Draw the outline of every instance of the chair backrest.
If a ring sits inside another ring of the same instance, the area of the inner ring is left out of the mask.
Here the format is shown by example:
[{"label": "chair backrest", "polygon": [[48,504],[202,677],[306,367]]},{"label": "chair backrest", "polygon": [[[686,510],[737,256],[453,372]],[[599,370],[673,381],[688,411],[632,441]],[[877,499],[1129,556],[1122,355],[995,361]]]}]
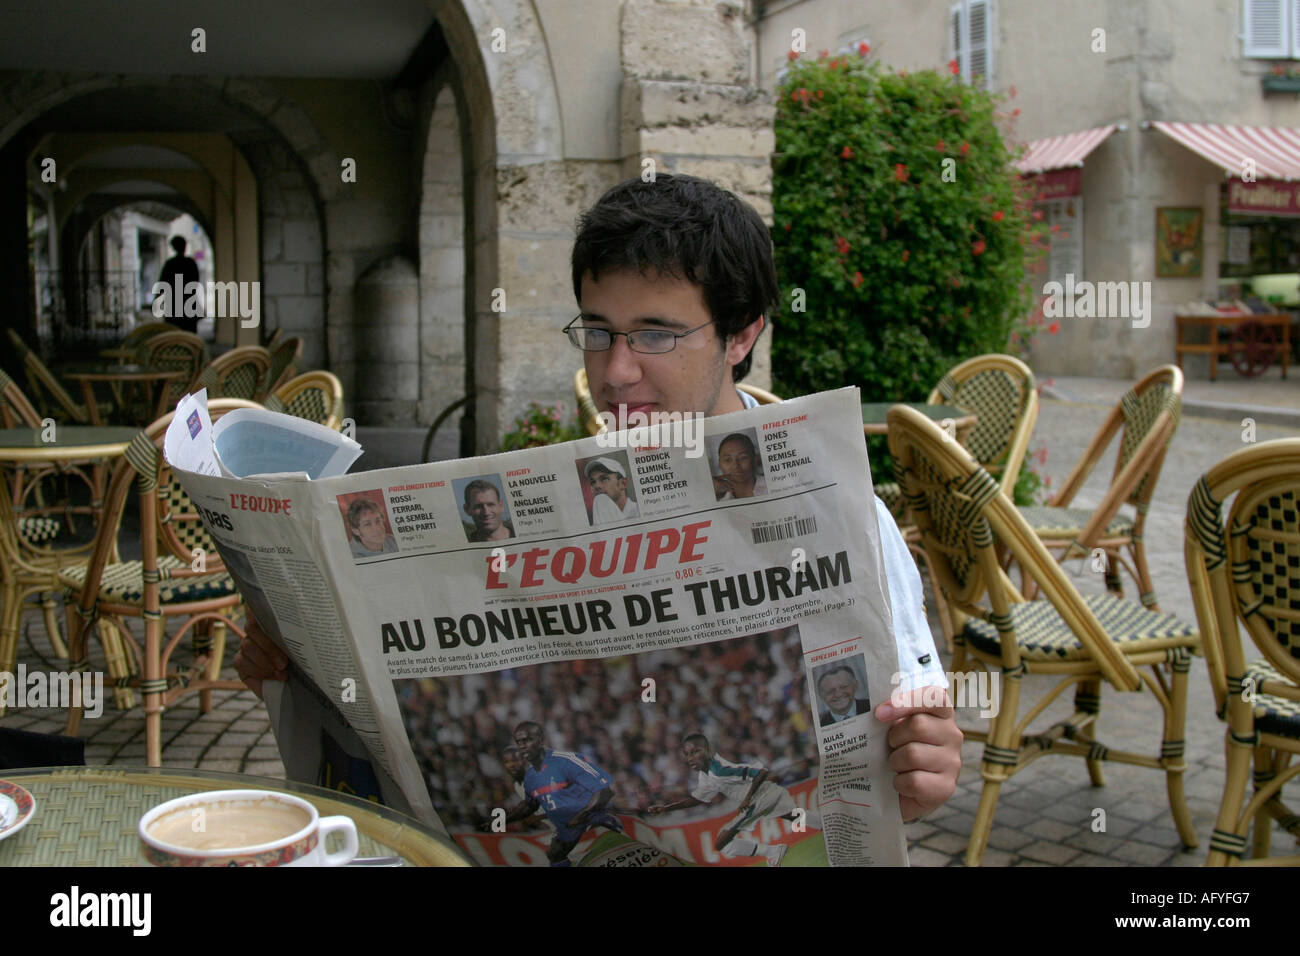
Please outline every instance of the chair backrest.
[{"label": "chair backrest", "polygon": [[1077,540],[1080,547],[1088,551],[1125,502],[1134,505],[1136,513],[1133,531],[1135,538],[1142,535],[1146,517],[1168,446],[1179,422],[1184,378],[1177,366],[1165,365],[1149,373],[1121,398],[1094,437],[1060,490],[1049,504],[1067,506],[1105,452],[1116,433],[1121,435],[1110,487]]},{"label": "chair backrest", "polygon": [[0,369],[0,421],[4,428],[26,427],[37,428],[41,427],[41,417],[18,385],[7,373]]},{"label": "chair backrest", "polygon": [[187,376],[170,381],[166,390],[166,407],[174,408],[179,399],[190,391],[190,387],[206,363],[207,348],[205,342],[197,335],[182,331],[172,331],[153,336],[142,344],[139,353],[139,362],[151,369],[185,372]]},{"label": "chair backrest", "polygon": [[[35,352],[29,348],[20,335],[13,329],[7,329],[9,338],[18,354],[22,359],[32,393],[40,404],[42,413],[51,414],[56,411],[64,417],[80,423],[87,423],[89,419],[88,411],[76,401]],[[45,398],[46,392],[54,401],[55,405],[51,405]]]},{"label": "chair backrest", "polygon": [[[598,417],[598,411],[590,391],[585,368],[579,368],[574,375],[574,391],[580,425],[591,435],[599,434],[606,429]],[[762,404],[780,403],[782,399],[769,391],[746,383],[737,383],[736,387],[745,392]]]},{"label": "chair backrest", "polygon": [[342,426],[343,403],[343,388],[338,378],[328,371],[316,370],[295,376],[266,401],[266,408],[285,413],[338,430]]},{"label": "chair backrest", "polygon": [[123,350],[138,350],[139,346],[153,336],[171,331],[178,331],[177,326],[165,321],[154,321],[145,323],[132,329],[122,341],[119,348]]},{"label": "chair backrest", "polygon": [[[116,541],[127,497],[134,484],[139,490],[141,525],[141,566],[143,582],[148,592],[150,583],[158,579],[160,555],[172,555],[184,564],[182,568],[168,568],[167,576],[177,578],[224,571],[224,567],[196,509],[173,474],[161,451],[166,430],[174,415],[174,411],[166,414],[138,433],[114,469],[104,500],[104,509],[78,603],[82,618],[91,619],[104,568],[113,560],[117,550]],[[207,406],[213,421],[235,408],[258,408],[257,403],[236,399],[216,399]],[[195,548],[205,553],[204,569],[200,571],[191,570]]]},{"label": "chair backrest", "polygon": [[1037,387],[1033,373],[1025,363],[1009,355],[995,353],[978,356],[956,365],[940,380],[927,399],[928,404],[953,404],[974,412],[978,417],[966,441],[966,446],[978,463],[998,478],[1002,493],[1012,496],[1039,410]]},{"label": "chair backrest", "polygon": [[200,372],[190,391],[207,388],[209,398],[228,397],[257,401],[264,397],[263,387],[271,361],[271,354],[260,346],[252,345],[235,348],[219,356]]},{"label": "chair backrest", "polygon": [[270,352],[270,364],[264,381],[263,395],[273,395],[280,387],[298,374],[297,364],[301,357],[303,342],[300,337],[293,337],[279,343]]},{"label": "chair backrest", "polygon": [[[967,614],[988,621],[1000,632],[1003,669],[1019,671],[1020,659],[1010,607],[1024,600],[1001,567],[994,537],[1007,547],[1083,644],[1105,678],[1122,690],[1136,690],[1142,681],[1133,667],[1115,646],[1063,571],[995,480],[958,443],[947,440],[945,432],[921,413],[900,404],[888,412],[889,447],[903,492],[938,582],[949,602]],[[992,610],[977,603],[987,591]]]},{"label": "chair backrest", "polygon": [[[1230,455],[1198,479],[1188,499],[1185,526],[1185,563],[1218,713],[1223,718],[1234,700],[1241,703],[1246,665],[1238,624],[1242,625],[1266,660],[1295,684],[1300,686],[1300,437],[1251,445]],[[1225,522],[1222,503],[1235,494]]]}]

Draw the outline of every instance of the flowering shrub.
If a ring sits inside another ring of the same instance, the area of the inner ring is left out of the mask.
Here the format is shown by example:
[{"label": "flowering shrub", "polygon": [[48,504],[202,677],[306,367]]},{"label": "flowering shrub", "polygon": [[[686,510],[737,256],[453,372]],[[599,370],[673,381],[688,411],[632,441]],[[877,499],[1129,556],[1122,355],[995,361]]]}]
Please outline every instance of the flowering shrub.
[{"label": "flowering shrub", "polygon": [[775,389],[783,394],[800,394],[852,384],[862,387],[864,402],[922,400],[948,368],[979,353],[1007,351],[1014,339],[1027,339],[1034,297],[1025,276],[1026,260],[1044,226],[1033,219],[1027,192],[1011,164],[1012,155],[998,126],[997,99],[945,72],[896,73],[871,63],[860,53],[793,62],[778,95],[773,190],[775,255],[785,299],[772,341]]},{"label": "flowering shrub", "polygon": [[565,421],[564,404],[559,402],[549,406],[530,401],[527,411],[515,420],[513,429],[502,437],[501,451],[511,451],[529,447],[554,444],[586,437],[587,433],[575,420]]},{"label": "flowering shrub", "polygon": [[1045,464],[1047,456],[1047,448],[1044,446],[1029,452],[1025,457],[1013,489],[1013,502],[1018,506],[1028,506],[1044,504],[1049,498],[1051,480],[1050,476],[1044,477],[1035,467],[1035,461],[1040,465]]}]

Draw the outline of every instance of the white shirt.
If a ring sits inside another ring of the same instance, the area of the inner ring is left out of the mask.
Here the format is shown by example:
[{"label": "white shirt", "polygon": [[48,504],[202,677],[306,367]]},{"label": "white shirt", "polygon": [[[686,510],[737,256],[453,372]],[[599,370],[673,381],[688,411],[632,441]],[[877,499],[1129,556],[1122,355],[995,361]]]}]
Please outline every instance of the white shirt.
[{"label": "white shirt", "polygon": [[639,516],[639,509],[636,503],[629,498],[625,498],[625,503],[622,509],[610,498],[606,494],[598,493],[593,496],[592,515],[592,524],[597,525],[629,519]]},{"label": "white shirt", "polygon": [[[899,691],[906,693],[913,689],[928,686],[948,687],[947,681],[925,613],[923,587],[916,564],[888,507],[877,497],[873,497],[880,534],[883,565],[887,585],[888,611],[891,616],[898,657]],[[745,392],[736,390],[746,408],[758,408],[759,402]]]}]

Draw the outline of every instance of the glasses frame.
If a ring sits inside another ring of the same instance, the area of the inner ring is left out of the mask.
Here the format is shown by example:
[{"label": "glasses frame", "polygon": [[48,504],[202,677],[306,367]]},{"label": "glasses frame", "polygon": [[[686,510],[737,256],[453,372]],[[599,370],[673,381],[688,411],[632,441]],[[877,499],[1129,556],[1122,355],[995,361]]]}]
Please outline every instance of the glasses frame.
[{"label": "glasses frame", "polygon": [[[675,350],[678,340],[715,323],[716,320],[711,320],[701,325],[683,332],[676,332],[666,329],[641,329],[628,332],[620,332],[593,328],[592,331],[604,331],[611,337],[608,347],[597,349],[586,348],[576,340],[574,324],[584,319],[582,315],[578,315],[560,331],[565,333],[572,345],[585,352],[609,351],[613,348],[615,337],[622,335],[626,338],[629,349],[640,354],[667,354]],[[667,334],[673,337],[672,346],[667,350],[656,352],[637,348],[634,337],[646,332],[653,332],[659,334]]]}]

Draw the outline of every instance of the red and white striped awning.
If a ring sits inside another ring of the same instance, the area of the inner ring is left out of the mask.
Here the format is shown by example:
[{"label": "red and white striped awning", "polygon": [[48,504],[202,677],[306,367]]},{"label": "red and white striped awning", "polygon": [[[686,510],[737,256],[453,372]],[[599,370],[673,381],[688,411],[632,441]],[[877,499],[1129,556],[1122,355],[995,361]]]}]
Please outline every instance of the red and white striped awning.
[{"label": "red and white striped awning", "polygon": [[1219,166],[1230,176],[1240,176],[1245,168],[1243,160],[1253,160],[1255,176],[1262,178],[1292,180],[1300,179],[1300,127],[1262,127],[1156,121],[1151,123],[1153,127],[1199,155]]},{"label": "red and white striped awning", "polygon": [[1024,156],[1014,164],[1021,173],[1037,173],[1049,170],[1082,166],[1085,158],[1116,130],[1116,123],[1102,127],[1031,141]]}]

